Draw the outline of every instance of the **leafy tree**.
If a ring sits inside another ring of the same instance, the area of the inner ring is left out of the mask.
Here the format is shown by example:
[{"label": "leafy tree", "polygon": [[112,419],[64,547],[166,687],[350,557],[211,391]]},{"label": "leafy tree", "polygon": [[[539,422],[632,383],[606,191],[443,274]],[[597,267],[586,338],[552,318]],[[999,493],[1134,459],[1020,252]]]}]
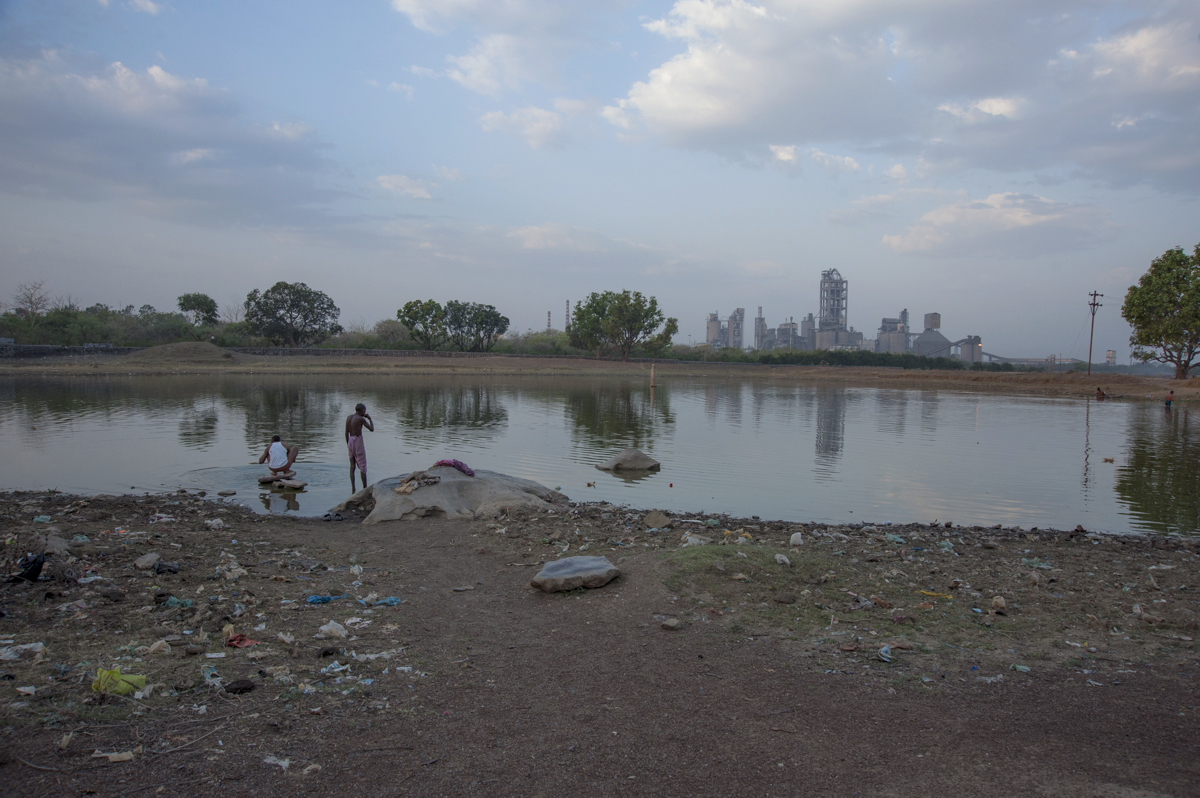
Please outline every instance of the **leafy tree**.
[{"label": "leafy tree", "polygon": [[447,313],[439,303],[433,300],[420,301],[412,300],[405,304],[397,313],[397,318],[408,330],[412,338],[423,344],[425,349],[432,350],[440,346],[446,338],[445,318]]},{"label": "leafy tree", "polygon": [[293,347],[307,345],[341,332],[342,328],[336,322],[341,313],[329,296],[300,282],[292,283],[280,281],[263,293],[256,289],[248,294],[245,303],[245,320],[250,331],[271,341]]},{"label": "leafy tree", "polygon": [[1133,356],[1144,362],[1155,361],[1175,365],[1175,379],[1186,379],[1190,371],[1200,364],[1197,359],[1200,354],[1200,243],[1189,257],[1180,247],[1169,250],[1154,260],[1137,285],[1129,287],[1121,313],[1133,328],[1130,342],[1134,349]]},{"label": "leafy tree", "polygon": [[494,306],[453,300],[445,305],[445,328],[449,340],[462,351],[490,351],[509,326],[509,319],[498,312]]},{"label": "leafy tree", "polygon": [[186,293],[177,299],[179,309],[189,320],[194,325],[202,324],[211,326],[218,323],[217,302],[210,297],[202,293]]},{"label": "leafy tree", "polygon": [[[611,350],[626,360],[634,349],[640,347],[651,353],[658,353],[670,346],[672,337],[679,331],[676,318],[665,318],[654,297],[646,298],[640,292],[625,290],[619,293],[615,292],[592,293],[586,301],[577,304],[570,327],[571,345],[600,353]],[[656,332],[661,324],[663,330]]]}]

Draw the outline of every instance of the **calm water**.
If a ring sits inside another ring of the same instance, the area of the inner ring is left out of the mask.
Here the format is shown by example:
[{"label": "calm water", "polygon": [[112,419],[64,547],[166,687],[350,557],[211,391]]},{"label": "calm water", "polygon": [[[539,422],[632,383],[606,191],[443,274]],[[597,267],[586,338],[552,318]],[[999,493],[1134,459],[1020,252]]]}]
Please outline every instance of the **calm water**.
[{"label": "calm water", "polygon": [[[580,500],[607,500],[643,508],[720,511],[776,519],[828,521],[941,521],[1106,530],[1199,531],[1200,527],[1200,430],[1183,408],[1167,413],[1160,405],[869,388],[837,388],[760,380],[673,380],[651,391],[644,382],[577,378],[205,377],[0,379],[0,489],[55,488],[71,492],[126,492],[180,487],[237,491],[237,499],[264,511],[319,515],[349,494],[349,467],[342,434],[344,418],[362,400],[377,424],[367,439],[370,477],[377,479],[425,467],[445,457],[535,480]],[[301,447],[298,477],[310,483],[302,494],[282,495],[260,490],[255,480],[266,468],[253,465],[275,432]],[[626,446],[636,446],[664,463],[662,472],[637,478],[616,477],[592,467]]]}]

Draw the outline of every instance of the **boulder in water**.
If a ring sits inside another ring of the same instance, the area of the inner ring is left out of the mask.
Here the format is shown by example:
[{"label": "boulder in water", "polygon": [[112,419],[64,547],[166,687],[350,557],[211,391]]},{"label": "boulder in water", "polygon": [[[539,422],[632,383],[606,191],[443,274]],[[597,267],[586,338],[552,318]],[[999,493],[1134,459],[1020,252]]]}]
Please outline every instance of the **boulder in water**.
[{"label": "boulder in water", "polygon": [[636,448],[628,448],[604,463],[598,464],[595,468],[606,471],[629,470],[639,471],[659,470],[661,466],[659,462],[648,456]]}]

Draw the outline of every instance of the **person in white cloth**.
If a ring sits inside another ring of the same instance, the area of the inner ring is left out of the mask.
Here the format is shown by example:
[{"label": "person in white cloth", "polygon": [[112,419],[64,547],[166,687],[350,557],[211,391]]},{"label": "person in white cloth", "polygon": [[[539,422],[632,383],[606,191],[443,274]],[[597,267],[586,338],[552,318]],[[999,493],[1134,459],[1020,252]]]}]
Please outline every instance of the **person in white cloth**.
[{"label": "person in white cloth", "polygon": [[298,447],[294,445],[288,446],[282,442],[278,434],[272,437],[272,443],[267,447],[258,463],[267,463],[269,468],[273,475],[289,473],[298,455]]}]

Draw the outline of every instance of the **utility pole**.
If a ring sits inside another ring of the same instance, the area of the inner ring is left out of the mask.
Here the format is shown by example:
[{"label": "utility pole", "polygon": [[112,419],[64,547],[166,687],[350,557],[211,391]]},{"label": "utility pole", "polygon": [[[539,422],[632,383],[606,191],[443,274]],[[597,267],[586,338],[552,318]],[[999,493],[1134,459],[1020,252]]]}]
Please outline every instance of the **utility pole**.
[{"label": "utility pole", "polygon": [[1091,312],[1091,330],[1089,338],[1088,375],[1091,375],[1092,357],[1092,348],[1094,337],[1094,326],[1096,311],[1103,304],[1098,302],[1098,298],[1105,296],[1094,291],[1089,294],[1091,298],[1089,305]]}]

